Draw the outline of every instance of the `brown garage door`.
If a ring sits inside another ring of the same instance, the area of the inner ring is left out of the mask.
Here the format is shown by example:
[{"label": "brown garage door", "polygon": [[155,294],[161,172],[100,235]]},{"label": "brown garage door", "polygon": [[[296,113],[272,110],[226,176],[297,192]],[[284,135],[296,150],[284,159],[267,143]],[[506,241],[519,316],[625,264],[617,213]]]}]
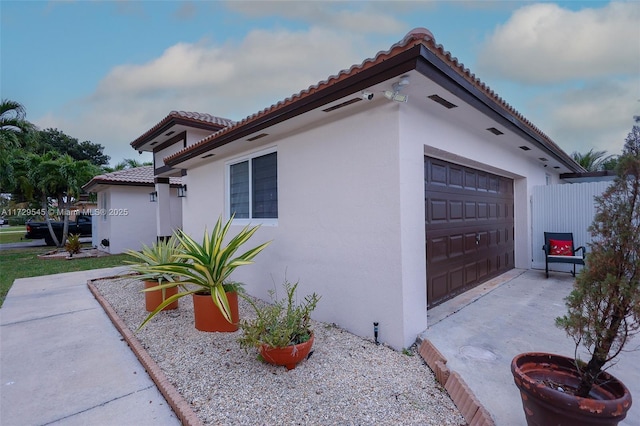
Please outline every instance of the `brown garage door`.
[{"label": "brown garage door", "polygon": [[427,268],[427,306],[432,307],[501,273],[514,267],[514,230],[513,181],[503,177],[436,159],[425,157],[426,258]]}]

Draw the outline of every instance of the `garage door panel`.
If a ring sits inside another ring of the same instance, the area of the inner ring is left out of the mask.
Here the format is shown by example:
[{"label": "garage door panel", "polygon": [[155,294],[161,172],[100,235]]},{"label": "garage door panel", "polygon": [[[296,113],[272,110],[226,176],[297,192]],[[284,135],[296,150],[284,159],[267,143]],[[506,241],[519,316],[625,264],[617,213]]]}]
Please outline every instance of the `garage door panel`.
[{"label": "garage door panel", "polygon": [[449,220],[452,221],[459,221],[463,219],[463,202],[458,200],[450,200],[449,203],[449,209],[450,207],[449,215],[450,213]]},{"label": "garage door panel", "polygon": [[476,203],[472,201],[467,201],[469,202],[465,202],[465,220],[469,220],[476,219],[477,215],[476,214]]},{"label": "garage door panel", "polygon": [[430,175],[429,175],[432,185],[438,185],[447,186],[447,166],[444,164],[433,163],[430,168]]},{"label": "garage door panel", "polygon": [[478,276],[477,273],[477,262],[473,262],[466,265],[465,266],[465,286],[467,286],[477,281]]},{"label": "garage door panel", "polygon": [[429,203],[431,216],[431,222],[443,221],[447,221],[448,216],[447,213],[447,201],[445,200],[432,199]]},{"label": "garage door panel", "polygon": [[448,277],[448,273],[446,272],[432,278],[430,287],[431,291],[431,297],[436,299],[440,299],[446,296],[449,292]]},{"label": "garage door panel", "polygon": [[453,235],[449,236],[450,258],[461,257],[464,255],[464,238],[462,234]]},{"label": "garage door panel", "polygon": [[468,233],[464,235],[464,250],[465,254],[469,254],[475,252],[476,250],[476,234],[474,233]]},{"label": "garage door panel", "polygon": [[465,284],[464,275],[464,269],[461,265],[460,267],[450,270],[449,275],[449,280],[450,284],[449,293],[458,291],[464,288]]},{"label": "garage door panel", "polygon": [[427,252],[427,305],[431,307],[513,267],[514,244],[513,239],[513,180],[481,171],[435,159],[425,157],[425,196],[426,216],[425,221]]},{"label": "garage door panel", "polygon": [[477,264],[478,278],[481,279],[486,277],[489,273],[489,263],[490,263],[489,259],[484,259],[486,260],[479,261]]},{"label": "garage door panel", "polygon": [[441,237],[439,238],[435,238],[431,240],[430,249],[431,247],[431,253],[433,257],[433,262],[445,261],[448,257],[448,244],[449,237]]}]

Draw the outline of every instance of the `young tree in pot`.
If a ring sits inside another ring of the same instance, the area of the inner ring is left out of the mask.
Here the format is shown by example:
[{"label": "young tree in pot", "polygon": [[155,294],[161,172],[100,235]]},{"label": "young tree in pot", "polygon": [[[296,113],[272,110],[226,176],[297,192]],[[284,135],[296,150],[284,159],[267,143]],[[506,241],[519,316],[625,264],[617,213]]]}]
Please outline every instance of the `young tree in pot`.
[{"label": "young tree in pot", "polygon": [[[608,424],[615,424],[624,418],[631,405],[631,397],[627,388],[604,370],[621,353],[631,337],[640,331],[640,127],[635,126],[626,141],[617,171],[618,175],[613,184],[600,196],[596,198],[596,212],[593,223],[589,229],[593,237],[585,267],[578,277],[573,290],[566,300],[568,310],[567,314],[556,319],[556,325],[564,329],[576,344],[576,354],[580,345],[584,346],[590,355],[589,361],[572,360],[556,370],[565,370],[568,377],[570,368],[575,379],[554,387],[564,393],[573,393],[577,398],[571,399],[567,395],[560,411],[566,411],[570,404],[582,410],[572,418],[591,410],[591,417],[608,418]],[[515,380],[529,380],[515,376],[526,368],[532,370],[544,364],[543,357],[538,357],[539,361],[527,360],[518,355],[512,365]],[[571,424],[595,424],[586,419]],[[529,382],[530,388],[546,385]],[[547,363],[552,363],[550,354]],[[605,400],[613,400],[608,405]]]},{"label": "young tree in pot", "polygon": [[578,345],[584,345],[592,356],[587,364],[577,363],[582,378],[577,395],[586,397],[606,365],[621,353],[628,340],[640,330],[640,126],[634,126],[634,130],[627,138],[618,167],[618,176],[615,181],[600,197],[596,197],[596,214],[590,230],[593,238],[584,271],[577,278],[575,288],[567,299],[568,314],[556,320],[557,325],[565,329]]},{"label": "young tree in pot", "polygon": [[228,244],[224,244],[229,229],[232,224],[234,217],[233,216],[224,224],[221,216],[217,221],[210,236],[206,229],[201,243],[197,242],[182,230],[176,232],[175,237],[181,246],[180,253],[176,256],[180,261],[158,265],[149,269],[154,272],[172,274],[181,277],[180,284],[185,290],[168,299],[148,316],[138,328],[143,328],[164,306],[187,295],[206,294],[220,312],[225,321],[229,323],[234,323],[232,310],[227,294],[228,290],[234,290],[238,287],[228,282],[229,276],[237,267],[253,263],[253,258],[269,245],[270,241],[248,250],[240,255],[235,256],[236,252],[255,234],[260,226],[246,226],[237,234],[229,239]]},{"label": "young tree in pot", "polygon": [[295,294],[298,283],[292,284],[285,280],[284,286],[286,297],[279,300],[275,300],[275,291],[271,290],[269,294],[274,304],[259,308],[254,301],[247,297],[245,298],[255,311],[256,319],[242,321],[239,327],[243,330],[243,334],[238,340],[243,349],[257,348],[264,361],[277,365],[284,365],[288,370],[292,369],[309,354],[314,341],[314,337],[310,322],[310,315],[317,305],[320,298],[316,293],[306,296],[303,302],[296,305]]},{"label": "young tree in pot", "polygon": [[[167,272],[159,272],[153,269],[157,266],[177,262],[183,262],[183,260],[177,257],[180,249],[178,240],[173,237],[165,240],[156,242],[149,246],[143,244],[141,251],[127,250],[125,253],[135,258],[138,262],[126,261],[124,262],[130,264],[130,270],[140,273],[139,278],[144,282],[145,290],[145,303],[147,311],[152,312],[162,303],[168,298],[178,293],[178,285],[175,274]],[[178,305],[178,300],[164,307],[163,310],[177,309]]]}]

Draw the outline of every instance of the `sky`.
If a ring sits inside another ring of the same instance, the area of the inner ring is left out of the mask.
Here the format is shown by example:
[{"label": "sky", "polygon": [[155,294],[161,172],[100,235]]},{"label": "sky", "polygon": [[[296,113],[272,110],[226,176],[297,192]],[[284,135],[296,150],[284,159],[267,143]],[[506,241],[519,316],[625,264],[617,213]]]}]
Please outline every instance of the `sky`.
[{"label": "sky", "polygon": [[55,128],[74,138],[103,145],[112,166],[126,158],[149,161],[150,154],[139,155],[129,144],[174,110],[195,111],[238,121],[389,48],[415,27],[428,28],[438,42],[508,103],[548,135],[568,153],[606,150],[608,154],[619,154],[634,123],[633,116],[640,115],[640,1],[406,1],[88,1],[0,1],[0,98],[20,102],[26,109],[27,119],[42,129]]}]

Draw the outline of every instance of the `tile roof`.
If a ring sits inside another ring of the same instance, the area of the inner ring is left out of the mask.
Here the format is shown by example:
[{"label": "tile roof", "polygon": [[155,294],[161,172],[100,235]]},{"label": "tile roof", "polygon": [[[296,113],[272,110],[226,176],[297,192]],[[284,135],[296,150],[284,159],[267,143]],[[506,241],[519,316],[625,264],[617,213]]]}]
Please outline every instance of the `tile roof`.
[{"label": "tile roof", "polygon": [[235,124],[234,121],[224,118],[219,117],[206,113],[179,111],[173,110],[166,117],[132,142],[129,144],[134,147],[134,148],[144,143],[146,139],[152,136],[156,132],[171,122],[177,120],[185,122],[188,126],[189,123],[210,125],[213,131]]},{"label": "tile roof", "polygon": [[[96,176],[88,183],[82,187],[86,189],[98,185],[118,185],[141,186],[145,186],[154,185],[154,170],[153,166],[143,166],[135,168],[126,169],[113,172]],[[170,177],[169,180],[171,185],[179,185],[183,182],[180,177]]]},{"label": "tile roof", "polygon": [[543,132],[499,96],[454,57],[439,44],[437,44],[432,33],[427,28],[416,28],[411,31],[400,41],[392,46],[389,50],[378,52],[374,58],[369,58],[364,61],[338,73],[283,100],[226,127],[166,158],[165,164],[173,165],[177,164],[183,159],[187,159],[190,152],[206,150],[205,145],[211,145],[218,139],[245,127],[250,127],[253,123],[266,119],[271,115],[275,115],[282,110],[314,94],[327,89],[336,84],[365,71],[382,64],[415,47],[422,46],[446,64],[465,80],[492,100],[535,134],[564,160],[571,164],[576,163],[564,151]]},{"label": "tile roof", "polygon": [[211,114],[206,113],[190,112],[182,111],[171,111],[168,117],[181,117],[195,121],[205,122],[214,124],[226,127],[235,123],[232,120],[211,115]]}]

